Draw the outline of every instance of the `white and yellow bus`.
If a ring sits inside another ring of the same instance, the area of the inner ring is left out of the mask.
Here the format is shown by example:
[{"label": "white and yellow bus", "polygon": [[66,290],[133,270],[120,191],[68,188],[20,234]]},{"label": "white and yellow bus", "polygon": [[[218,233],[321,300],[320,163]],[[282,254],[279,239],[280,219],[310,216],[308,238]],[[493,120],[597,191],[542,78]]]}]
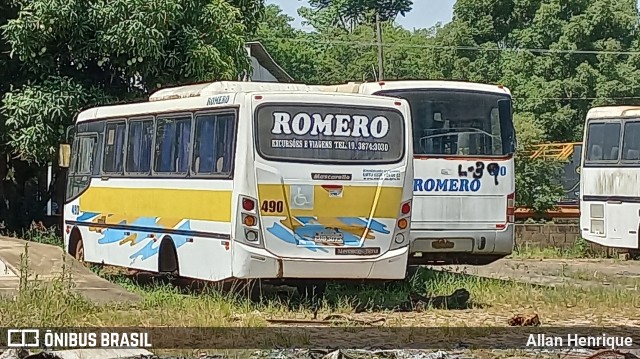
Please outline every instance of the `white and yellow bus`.
[{"label": "white and yellow bus", "polygon": [[92,108],[77,115],[71,154],[64,211],[66,249],[79,260],[150,272],[171,273],[180,277],[212,281],[235,279],[295,280],[366,279],[398,280],[405,277],[407,267],[413,181],[413,151],[410,107],[401,99],[353,94],[334,94],[318,92],[304,85],[266,84],[235,82],[217,82],[161,90],[152,95],[148,102]]}]

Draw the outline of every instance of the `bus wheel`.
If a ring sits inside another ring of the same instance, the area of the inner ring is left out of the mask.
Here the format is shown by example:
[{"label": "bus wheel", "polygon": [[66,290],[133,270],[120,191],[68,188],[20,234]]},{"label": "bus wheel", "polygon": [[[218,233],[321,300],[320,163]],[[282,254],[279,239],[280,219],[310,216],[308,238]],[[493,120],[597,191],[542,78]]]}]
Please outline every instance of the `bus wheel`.
[{"label": "bus wheel", "polygon": [[80,238],[77,243],[75,247],[74,256],[75,259],[84,264],[85,264],[85,261],[83,240]]},{"label": "bus wheel", "polygon": [[83,241],[78,229],[74,228],[71,233],[69,247],[69,254],[73,256],[76,260],[86,265],[85,262],[85,254]]},{"label": "bus wheel", "polygon": [[179,279],[179,265],[177,253],[173,240],[169,237],[165,237],[162,241],[159,248],[158,265],[158,272],[164,275],[168,275],[175,279]]}]

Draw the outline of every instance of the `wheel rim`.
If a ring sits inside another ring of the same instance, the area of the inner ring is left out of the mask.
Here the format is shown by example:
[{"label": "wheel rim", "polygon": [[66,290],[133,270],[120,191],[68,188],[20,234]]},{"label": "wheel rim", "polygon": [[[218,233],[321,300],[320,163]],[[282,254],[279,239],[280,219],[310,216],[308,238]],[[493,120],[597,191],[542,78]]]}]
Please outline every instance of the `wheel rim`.
[{"label": "wheel rim", "polygon": [[76,260],[80,261],[80,262],[84,263],[84,251],[83,242],[80,240],[77,245],[77,247],[75,255]]}]

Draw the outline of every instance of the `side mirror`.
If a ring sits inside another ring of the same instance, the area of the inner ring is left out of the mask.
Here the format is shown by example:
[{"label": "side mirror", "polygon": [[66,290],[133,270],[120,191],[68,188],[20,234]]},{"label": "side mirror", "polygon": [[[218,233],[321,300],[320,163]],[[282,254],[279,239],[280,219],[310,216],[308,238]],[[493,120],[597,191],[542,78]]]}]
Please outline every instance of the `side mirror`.
[{"label": "side mirror", "polygon": [[58,164],[60,168],[68,168],[70,167],[71,147],[69,144],[61,144],[59,147],[59,153]]}]

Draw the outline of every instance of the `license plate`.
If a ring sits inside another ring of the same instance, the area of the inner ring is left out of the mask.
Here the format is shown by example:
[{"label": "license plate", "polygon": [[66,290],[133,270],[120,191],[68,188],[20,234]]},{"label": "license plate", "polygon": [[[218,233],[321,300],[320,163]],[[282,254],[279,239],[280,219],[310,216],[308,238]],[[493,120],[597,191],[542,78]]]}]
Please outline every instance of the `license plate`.
[{"label": "license plate", "polygon": [[336,250],[335,254],[338,255],[376,255],[380,254],[381,250],[379,247],[368,247],[366,248],[336,248]]},{"label": "license plate", "polygon": [[334,233],[330,234],[316,234],[314,238],[314,242],[320,244],[337,245],[341,245],[344,243],[343,234],[341,233]]}]

